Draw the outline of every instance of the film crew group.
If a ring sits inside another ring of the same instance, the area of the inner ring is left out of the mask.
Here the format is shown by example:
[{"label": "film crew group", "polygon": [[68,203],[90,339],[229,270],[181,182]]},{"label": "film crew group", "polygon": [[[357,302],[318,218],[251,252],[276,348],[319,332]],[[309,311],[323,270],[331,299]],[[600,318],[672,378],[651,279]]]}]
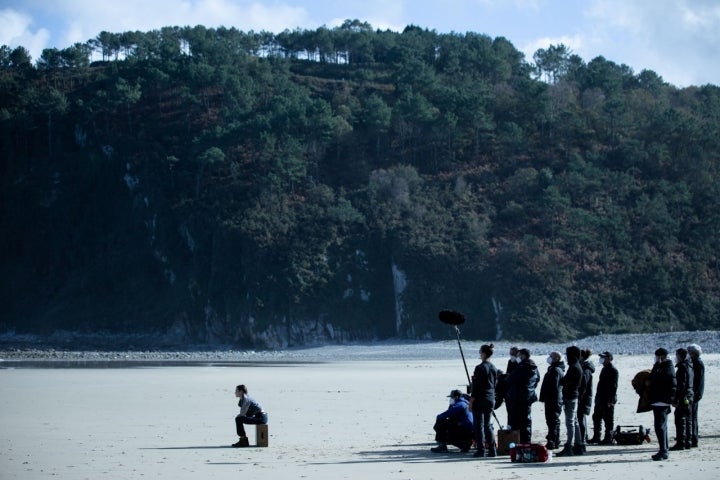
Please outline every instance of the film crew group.
[{"label": "film crew group", "polygon": [[235,417],[236,431],[239,438],[238,442],[232,444],[232,447],[249,447],[249,442],[244,427],[245,424],[256,425],[265,425],[268,421],[268,414],[264,412],[260,404],[249,396],[246,385],[237,385],[235,392],[235,396],[239,398],[238,405],[240,408],[240,413]]},{"label": "film crew group", "polygon": [[[532,424],[531,412],[533,403],[538,399],[535,392],[539,379],[536,365],[531,358],[529,350],[513,347],[507,373],[497,370],[491,361],[494,345],[483,345],[480,350],[481,363],[475,367],[471,396],[455,390],[451,393],[451,406],[437,417],[435,427],[438,446],[431,450],[437,452],[447,451],[447,444],[454,445],[464,451],[470,451],[473,436],[477,447],[475,457],[496,456],[497,452],[491,417],[504,399],[507,407],[508,428],[519,431],[520,444],[530,443]],[[619,380],[619,374],[612,354],[606,351],[599,355],[600,372],[593,399],[593,376],[595,369],[590,360],[591,351],[569,346],[565,351],[566,364],[558,351],[550,352],[547,357],[548,369],[542,380],[539,399],[545,406],[545,417],[548,431],[546,447],[550,450],[560,447],[561,413],[565,412],[566,440],[562,450],[556,454],[561,457],[586,454],[586,444],[613,445],[617,439],[614,418]],[[667,459],[670,451],[680,451],[698,446],[698,418],[699,404],[704,392],[704,366],[701,347],[695,344],[675,350],[675,366],[663,347],[656,350],[653,368],[637,373],[632,383],[640,397],[637,412],[652,411],[659,449],[652,459],[657,461]],[[667,419],[673,408],[676,429],[676,444],[669,448]],[[591,411],[594,434],[591,440],[587,438],[587,417]],[[637,432],[643,437],[646,432]]]}]

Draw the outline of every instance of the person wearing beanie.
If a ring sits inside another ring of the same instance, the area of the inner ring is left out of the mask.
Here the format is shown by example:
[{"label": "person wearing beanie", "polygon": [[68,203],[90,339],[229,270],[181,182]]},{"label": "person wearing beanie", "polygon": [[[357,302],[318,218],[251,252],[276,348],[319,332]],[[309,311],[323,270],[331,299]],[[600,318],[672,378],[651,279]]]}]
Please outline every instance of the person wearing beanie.
[{"label": "person wearing beanie", "polygon": [[545,419],[548,430],[546,447],[550,450],[559,449],[560,435],[560,415],[562,411],[562,402],[560,382],[564,375],[565,365],[562,359],[560,352],[554,351],[549,353],[546,360],[549,365],[548,369],[543,378],[540,393],[539,401],[545,404]]},{"label": "person wearing beanie", "polygon": [[676,433],[676,444],[669,450],[677,451],[691,448],[692,429],[691,420],[691,406],[693,402],[693,368],[687,350],[683,348],[676,349],[676,383],[677,385],[675,397],[673,402]]},{"label": "person wearing beanie", "polygon": [[696,344],[691,344],[687,348],[693,367],[693,384],[694,400],[691,406],[691,421],[692,425],[691,430],[691,447],[698,447],[698,434],[699,430],[698,423],[698,415],[699,403],[702,398],[704,393],[705,373],[705,368],[704,363],[701,358],[702,351],[700,346]]},{"label": "person wearing beanie", "polygon": [[[602,367],[599,376],[595,397],[595,405],[592,417],[594,428],[594,436],[588,443],[593,443],[605,445],[612,445],[613,441],[614,419],[614,408],[617,401],[617,393],[619,378],[619,373],[613,364],[613,355],[607,351],[599,354],[599,362]],[[601,441],[602,422],[605,424],[604,437]]]},{"label": "person wearing beanie", "polygon": [[672,361],[668,357],[668,351],[663,348],[658,348],[655,352],[655,360],[649,378],[649,401],[652,408],[654,420],[654,428],[658,439],[659,451],[651,457],[655,461],[667,460],[669,456],[667,424],[667,418],[671,410],[670,406],[675,399],[677,386],[675,372]]},{"label": "person wearing beanie", "polygon": [[577,416],[578,403],[582,378],[582,368],[580,364],[580,349],[576,346],[571,346],[566,348],[566,357],[568,366],[568,370],[561,381],[562,391],[563,406],[565,417],[567,439],[563,449],[557,456],[567,456],[580,455],[584,454],[584,445],[580,436],[580,431]]},{"label": "person wearing beanie", "polygon": [[483,344],[480,349],[480,355],[481,363],[475,367],[472,382],[472,406],[477,450],[474,454],[475,457],[495,457],[497,454],[495,437],[491,422],[491,416],[494,409],[498,371],[494,364],[489,360],[494,352],[494,344]]}]

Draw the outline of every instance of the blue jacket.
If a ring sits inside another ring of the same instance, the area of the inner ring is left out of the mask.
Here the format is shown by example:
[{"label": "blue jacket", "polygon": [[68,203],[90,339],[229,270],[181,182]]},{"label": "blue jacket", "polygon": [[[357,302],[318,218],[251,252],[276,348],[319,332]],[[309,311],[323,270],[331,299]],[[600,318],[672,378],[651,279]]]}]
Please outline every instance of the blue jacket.
[{"label": "blue jacket", "polygon": [[473,426],[473,415],[469,407],[469,402],[463,395],[452,405],[445,411],[437,415],[436,421],[448,420],[452,423],[463,429],[466,429],[472,432]]}]

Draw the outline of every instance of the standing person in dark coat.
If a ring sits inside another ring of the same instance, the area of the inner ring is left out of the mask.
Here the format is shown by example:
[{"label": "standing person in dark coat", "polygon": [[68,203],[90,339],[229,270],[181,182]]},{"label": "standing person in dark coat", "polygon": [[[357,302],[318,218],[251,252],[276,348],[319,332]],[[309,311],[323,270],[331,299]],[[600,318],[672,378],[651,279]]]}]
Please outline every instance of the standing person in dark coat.
[{"label": "standing person in dark coat", "polygon": [[676,432],[676,444],[670,450],[677,451],[691,448],[692,427],[691,422],[691,406],[693,402],[693,382],[694,378],[692,365],[687,350],[683,348],[676,349],[676,394],[673,402]]},{"label": "standing person in dark coat", "polygon": [[560,436],[560,415],[562,411],[562,403],[560,382],[564,375],[565,365],[559,352],[554,351],[549,353],[546,361],[549,365],[548,369],[543,378],[540,393],[539,401],[545,404],[545,417],[548,430],[546,447],[553,450],[559,448]]},{"label": "standing person in dark coat", "polygon": [[701,347],[696,344],[691,344],[687,349],[690,356],[693,368],[693,384],[694,400],[691,406],[691,420],[692,424],[691,447],[698,447],[699,430],[698,423],[698,405],[704,394],[705,367],[703,362],[700,357],[702,353]]},{"label": "standing person in dark coat", "polygon": [[499,381],[498,392],[502,392],[505,400],[506,410],[508,420],[507,422],[509,425],[510,414],[511,408],[508,396],[509,384],[509,378],[511,374],[516,368],[518,364],[518,360],[517,358],[519,350],[517,346],[512,346],[509,351],[510,356],[505,373],[499,376]]},{"label": "standing person in dark coat", "polygon": [[595,367],[589,359],[592,354],[591,349],[583,349],[581,352],[581,367],[583,375],[579,392],[578,407],[577,414],[583,453],[587,442],[587,417],[591,414],[593,395],[593,375],[595,371]]},{"label": "standing person in dark coat", "polygon": [[674,400],[676,395],[676,379],[672,361],[667,358],[668,354],[667,349],[660,348],[655,351],[655,361],[649,377],[649,400],[651,404],[654,418],[654,428],[658,439],[659,449],[657,453],[651,457],[655,461],[667,460],[669,456],[668,449],[667,417],[671,410],[670,407]]},{"label": "standing person in dark coat", "polygon": [[[487,452],[487,457],[496,457],[497,453],[494,431],[491,422],[491,416],[494,408],[498,370],[490,360],[494,352],[494,344],[483,344],[480,349],[480,358],[482,362],[475,367],[472,382],[472,407],[477,448],[474,457],[484,457]],[[487,442],[487,451],[485,447]]]},{"label": "standing person in dark coat", "polygon": [[[599,355],[599,362],[602,367],[599,376],[599,380],[597,384],[595,399],[595,405],[592,417],[594,428],[594,436],[588,443],[593,443],[605,445],[612,445],[613,440],[614,420],[614,408],[617,401],[617,392],[619,377],[619,372],[613,365],[613,355],[606,351]],[[605,434],[601,441],[601,431],[603,421],[605,425]]]},{"label": "standing person in dark coat", "polygon": [[561,381],[563,405],[564,410],[567,436],[566,442],[562,451],[557,454],[557,456],[565,456],[580,455],[584,454],[577,417],[577,411],[582,379],[582,368],[580,364],[580,349],[576,346],[571,346],[566,348],[566,357],[568,365],[568,369],[565,375]]},{"label": "standing person in dark coat", "polygon": [[518,363],[508,378],[508,401],[509,405],[508,424],[515,430],[520,430],[520,443],[531,443],[532,420],[531,415],[531,408],[533,403],[537,401],[536,387],[539,382],[539,373],[536,365],[530,357],[530,353],[528,349],[523,348],[518,351],[517,360]]}]

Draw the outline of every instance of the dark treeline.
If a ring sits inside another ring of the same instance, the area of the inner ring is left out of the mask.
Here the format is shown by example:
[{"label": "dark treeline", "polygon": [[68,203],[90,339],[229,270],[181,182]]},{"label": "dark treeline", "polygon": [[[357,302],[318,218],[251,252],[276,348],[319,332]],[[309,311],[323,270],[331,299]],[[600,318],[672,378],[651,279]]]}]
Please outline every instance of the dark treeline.
[{"label": "dark treeline", "polygon": [[651,71],[635,72],[600,56],[587,63],[560,44],[537,52],[530,63],[508,40],[474,33],[442,34],[412,26],[401,33],[375,30],[365,22],[347,21],[340,27],[269,34],[198,26],[116,34],[104,32],[86,43],[46,51],[34,62],[25,48],[0,47],[0,302],[0,331],[47,333],[55,331],[170,332],[183,341],[232,343],[247,346],[297,345],[325,339],[434,338],[454,334],[436,320],[439,309],[454,308],[468,316],[463,334],[476,338],[565,339],[585,334],[719,328],[720,293],[720,88],[710,85],[677,89]]}]

